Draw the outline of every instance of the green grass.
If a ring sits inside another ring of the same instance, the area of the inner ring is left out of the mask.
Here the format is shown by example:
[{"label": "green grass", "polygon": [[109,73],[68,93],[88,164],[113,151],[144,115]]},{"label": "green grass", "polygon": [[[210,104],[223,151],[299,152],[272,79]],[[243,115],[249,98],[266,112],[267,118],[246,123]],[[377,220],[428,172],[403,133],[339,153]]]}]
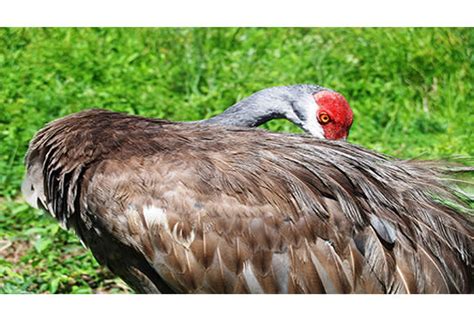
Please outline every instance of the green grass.
[{"label": "green grass", "polygon": [[[474,151],[474,88],[473,71],[474,29],[336,29],[332,28],[296,29],[74,29],[3,29],[0,34],[0,293],[56,293],[125,292],[126,288],[106,270],[100,268],[89,252],[82,248],[73,234],[58,229],[56,222],[27,206],[21,198],[19,190],[24,171],[22,161],[29,141],[35,132],[51,120],[92,106],[174,120],[194,120],[215,115],[236,101],[260,89],[277,85],[300,83],[315,83],[338,90],[346,96],[355,112],[355,120],[349,141],[402,158],[438,158],[454,155],[472,156]],[[270,130],[297,131],[294,126],[285,121],[273,121],[264,126]]]}]

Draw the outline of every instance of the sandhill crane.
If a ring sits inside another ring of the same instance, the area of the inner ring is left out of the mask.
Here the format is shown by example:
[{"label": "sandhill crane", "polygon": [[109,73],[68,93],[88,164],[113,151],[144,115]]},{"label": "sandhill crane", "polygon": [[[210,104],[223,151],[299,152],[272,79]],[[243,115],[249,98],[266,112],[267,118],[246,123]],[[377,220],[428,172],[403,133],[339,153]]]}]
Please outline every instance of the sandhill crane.
[{"label": "sandhill crane", "polygon": [[473,247],[474,225],[469,216],[472,212],[444,180],[442,170],[436,164],[396,160],[345,142],[326,141],[306,136],[277,133],[205,123],[179,123],[128,115],[101,110],[88,110],[54,121],[41,130],[32,141],[26,158],[27,174],[22,190],[29,203],[45,209],[67,228],[72,228],[101,264],[108,267],[138,292],[151,293],[469,293],[473,290]]}]

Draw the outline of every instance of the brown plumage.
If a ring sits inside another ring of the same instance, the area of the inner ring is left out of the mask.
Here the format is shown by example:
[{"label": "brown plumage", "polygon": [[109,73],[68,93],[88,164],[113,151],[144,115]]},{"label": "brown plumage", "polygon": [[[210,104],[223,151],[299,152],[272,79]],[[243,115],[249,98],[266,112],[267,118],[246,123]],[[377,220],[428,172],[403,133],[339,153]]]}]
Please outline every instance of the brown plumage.
[{"label": "brown plumage", "polygon": [[102,265],[106,265],[138,292],[227,293],[471,293],[473,289],[473,247],[474,225],[470,216],[472,212],[446,183],[441,169],[436,164],[392,159],[345,142],[329,142],[305,136],[200,124],[176,123],[92,109],[51,122],[32,139],[26,161],[28,171],[23,190],[28,202],[44,208],[66,227],[73,229]]}]

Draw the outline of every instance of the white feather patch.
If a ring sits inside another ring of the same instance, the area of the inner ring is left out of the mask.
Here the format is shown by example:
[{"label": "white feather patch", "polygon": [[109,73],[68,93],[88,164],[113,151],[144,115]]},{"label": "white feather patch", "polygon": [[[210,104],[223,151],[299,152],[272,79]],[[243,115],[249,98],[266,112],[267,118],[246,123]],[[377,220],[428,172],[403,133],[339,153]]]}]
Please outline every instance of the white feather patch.
[{"label": "white feather patch", "polygon": [[21,187],[21,190],[24,198],[28,204],[37,209],[38,209],[38,202],[44,203],[42,204],[46,206],[46,198],[43,191],[43,178],[40,165],[34,164],[28,170],[24,180]]},{"label": "white feather patch", "polygon": [[245,261],[247,262],[244,262],[243,271],[243,275],[249,289],[251,293],[256,294],[263,294],[264,292],[257,279],[252,269],[251,264],[249,261]]},{"label": "white feather patch", "polygon": [[[316,115],[320,108],[320,106],[312,99],[306,99],[304,103],[306,115],[306,122],[302,126],[305,131],[309,133],[313,136],[317,138],[324,139],[324,131],[322,127],[317,120]],[[315,106],[316,104],[316,110]]]},{"label": "white feather patch", "polygon": [[274,253],[272,257],[272,265],[275,277],[277,282],[279,286],[279,292],[284,294],[288,294],[288,284],[290,269],[290,264],[288,256],[286,253],[282,254]]},{"label": "white feather patch", "polygon": [[158,225],[162,226],[165,230],[169,231],[168,219],[166,214],[162,208],[156,207],[145,207],[143,210],[144,217],[146,221],[148,226],[150,227],[153,225]]}]

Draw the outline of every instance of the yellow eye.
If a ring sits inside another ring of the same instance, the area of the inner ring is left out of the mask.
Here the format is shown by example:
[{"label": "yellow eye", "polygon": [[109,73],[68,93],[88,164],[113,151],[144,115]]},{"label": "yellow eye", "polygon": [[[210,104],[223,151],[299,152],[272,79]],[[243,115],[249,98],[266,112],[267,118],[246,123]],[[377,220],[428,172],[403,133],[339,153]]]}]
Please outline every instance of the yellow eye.
[{"label": "yellow eye", "polygon": [[331,119],[330,120],[330,116],[326,113],[323,113],[319,114],[319,122],[324,125],[325,124],[329,123]]}]

